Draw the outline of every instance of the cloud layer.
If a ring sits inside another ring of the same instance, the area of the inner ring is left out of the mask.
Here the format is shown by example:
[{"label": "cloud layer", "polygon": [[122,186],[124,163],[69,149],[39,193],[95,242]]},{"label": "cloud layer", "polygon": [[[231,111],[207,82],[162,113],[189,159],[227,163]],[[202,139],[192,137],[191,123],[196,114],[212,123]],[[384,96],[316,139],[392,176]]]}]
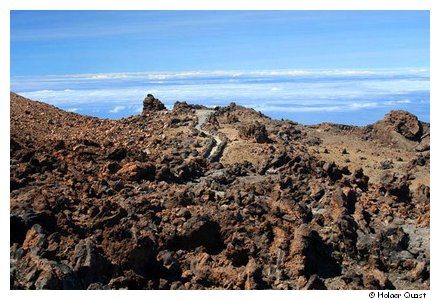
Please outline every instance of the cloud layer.
[{"label": "cloud layer", "polygon": [[[185,101],[213,106],[227,104],[233,101],[245,106],[254,108],[275,116],[297,113],[313,115],[315,113],[338,113],[370,110],[381,111],[400,108],[417,111],[429,118],[429,69],[374,69],[372,70],[284,70],[240,71],[206,71],[142,73],[77,74],[73,75],[30,77],[14,77],[11,81],[11,89],[28,97],[82,113],[115,118],[138,113],[143,99],[147,93],[151,93],[162,100],[168,107],[176,101]],[[339,119],[334,122],[345,122]]]}]

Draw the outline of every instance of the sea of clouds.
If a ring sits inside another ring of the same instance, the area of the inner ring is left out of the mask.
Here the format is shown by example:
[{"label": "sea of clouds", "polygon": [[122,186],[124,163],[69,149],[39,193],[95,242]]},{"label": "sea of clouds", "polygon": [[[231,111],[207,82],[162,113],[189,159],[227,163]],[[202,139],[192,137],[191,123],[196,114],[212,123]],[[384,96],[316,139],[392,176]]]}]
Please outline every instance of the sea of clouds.
[{"label": "sea of clouds", "polygon": [[421,120],[429,122],[430,84],[429,69],[415,68],[399,69],[345,70],[279,70],[257,71],[208,71],[174,72],[110,73],[39,76],[17,76],[11,78],[11,90],[31,99],[45,102],[69,111],[94,116],[114,119],[129,116],[141,112],[143,98],[150,93],[163,102],[170,109],[175,101],[182,101],[210,106],[226,105],[232,102],[261,111],[271,117],[289,119],[306,124],[329,122],[362,125],[370,124],[380,119],[389,111],[395,109],[404,109],[416,114]]}]

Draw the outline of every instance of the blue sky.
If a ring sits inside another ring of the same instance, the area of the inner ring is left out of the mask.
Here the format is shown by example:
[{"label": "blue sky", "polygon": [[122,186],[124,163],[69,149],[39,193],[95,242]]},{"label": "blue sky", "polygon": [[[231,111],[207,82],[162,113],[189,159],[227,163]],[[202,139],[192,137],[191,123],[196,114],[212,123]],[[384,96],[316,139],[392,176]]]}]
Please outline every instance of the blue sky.
[{"label": "blue sky", "polygon": [[11,90],[33,99],[49,103],[70,111],[99,117],[116,119],[139,113],[146,94],[151,93],[160,99],[170,108],[176,100],[213,106],[226,105],[232,101],[245,106],[254,108],[274,118],[287,118],[306,124],[329,122],[362,125],[373,123],[393,109],[405,109],[415,114],[423,121],[430,121],[429,11],[11,11]]},{"label": "blue sky", "polygon": [[342,69],[429,67],[429,11],[424,11],[11,11],[11,76],[93,73],[206,70],[252,70],[295,69]]}]

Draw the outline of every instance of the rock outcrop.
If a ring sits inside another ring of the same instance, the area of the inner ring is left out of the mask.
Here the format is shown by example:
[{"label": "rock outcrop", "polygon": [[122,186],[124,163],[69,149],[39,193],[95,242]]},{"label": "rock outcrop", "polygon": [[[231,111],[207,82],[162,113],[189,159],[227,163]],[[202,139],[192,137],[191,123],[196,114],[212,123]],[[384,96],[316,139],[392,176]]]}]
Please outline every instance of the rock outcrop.
[{"label": "rock outcrop", "polygon": [[143,101],[143,113],[148,112],[164,110],[166,109],[165,105],[158,99],[155,98],[152,94],[148,94],[146,98]]},{"label": "rock outcrop", "polygon": [[258,143],[265,143],[270,142],[266,128],[264,124],[260,124],[257,120],[257,122],[239,127],[239,136],[243,138],[252,140]]},{"label": "rock outcrop", "polygon": [[415,141],[420,139],[422,135],[423,131],[422,125],[416,116],[408,112],[399,110],[397,111],[392,111],[384,117],[384,122],[390,125],[394,130],[402,135],[406,138],[410,140],[414,140]]}]

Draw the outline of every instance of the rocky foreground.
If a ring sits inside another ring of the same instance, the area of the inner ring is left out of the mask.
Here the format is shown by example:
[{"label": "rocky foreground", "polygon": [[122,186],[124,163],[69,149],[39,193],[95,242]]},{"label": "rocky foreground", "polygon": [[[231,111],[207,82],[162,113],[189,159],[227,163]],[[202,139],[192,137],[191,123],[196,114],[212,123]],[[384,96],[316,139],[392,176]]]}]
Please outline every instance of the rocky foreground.
[{"label": "rocky foreground", "polygon": [[215,109],[178,102],[169,110],[150,94],[145,100],[142,114],[119,120],[99,119],[66,112],[46,104],[29,100],[11,92],[10,187],[10,289],[430,289],[429,212],[430,125],[403,111],[392,111],[374,125],[363,127],[328,124],[305,126],[289,121],[272,120],[258,112],[233,104]]}]

